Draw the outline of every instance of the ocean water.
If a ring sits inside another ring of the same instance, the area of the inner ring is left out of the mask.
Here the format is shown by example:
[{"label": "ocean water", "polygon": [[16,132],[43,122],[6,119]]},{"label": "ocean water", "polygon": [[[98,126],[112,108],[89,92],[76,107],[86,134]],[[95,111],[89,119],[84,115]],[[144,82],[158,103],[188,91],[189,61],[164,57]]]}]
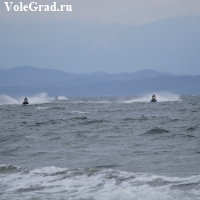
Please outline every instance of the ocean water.
[{"label": "ocean water", "polygon": [[51,200],[55,199],[62,200],[200,200],[200,96],[196,95],[190,96],[180,96],[168,93],[162,93],[156,94],[158,103],[150,103],[151,94],[138,97],[114,97],[72,98],[60,97],[56,100],[43,93],[29,98],[30,105],[21,105],[24,97],[14,98],[4,95],[0,95],[0,199],[10,200]]}]

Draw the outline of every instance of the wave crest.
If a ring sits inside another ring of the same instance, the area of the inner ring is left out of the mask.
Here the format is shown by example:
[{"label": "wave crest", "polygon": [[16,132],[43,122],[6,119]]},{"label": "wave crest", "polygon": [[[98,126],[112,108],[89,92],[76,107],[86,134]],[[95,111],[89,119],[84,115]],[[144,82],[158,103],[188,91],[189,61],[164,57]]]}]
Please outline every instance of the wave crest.
[{"label": "wave crest", "polygon": [[169,133],[169,131],[161,128],[156,128],[158,127],[154,128],[144,133],[145,134],[156,134],[165,133]]},{"label": "wave crest", "polygon": [[37,199],[73,199],[80,199],[87,200],[85,199],[104,200],[131,200],[135,199],[146,200],[153,200],[151,199],[160,200],[167,200],[171,199],[176,200],[180,199],[185,200],[198,200],[200,193],[198,186],[200,183],[200,175],[184,178],[160,176],[148,174],[140,174],[128,172],[124,172],[110,169],[99,169],[95,168],[79,169],[72,169],[53,167],[44,167],[44,168],[29,170],[24,170],[21,172],[15,172],[8,175],[6,174],[1,175],[1,183],[4,187],[2,195],[7,198],[18,199],[20,190],[20,199],[28,199],[31,197]]}]

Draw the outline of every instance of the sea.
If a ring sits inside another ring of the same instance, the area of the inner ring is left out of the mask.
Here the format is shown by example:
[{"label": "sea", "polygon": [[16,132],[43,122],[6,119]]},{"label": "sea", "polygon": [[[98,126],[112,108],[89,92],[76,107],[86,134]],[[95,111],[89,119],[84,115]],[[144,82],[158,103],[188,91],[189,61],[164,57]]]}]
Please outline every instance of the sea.
[{"label": "sea", "polygon": [[158,102],[150,102],[152,94],[145,94],[140,96],[118,97],[72,97],[58,96],[58,98],[48,96],[48,94],[43,93],[28,97],[30,105],[22,105],[24,97],[15,98],[7,95],[0,95],[0,199],[7,200],[135,200],[200,200],[200,95],[185,96],[164,92],[155,94]]}]

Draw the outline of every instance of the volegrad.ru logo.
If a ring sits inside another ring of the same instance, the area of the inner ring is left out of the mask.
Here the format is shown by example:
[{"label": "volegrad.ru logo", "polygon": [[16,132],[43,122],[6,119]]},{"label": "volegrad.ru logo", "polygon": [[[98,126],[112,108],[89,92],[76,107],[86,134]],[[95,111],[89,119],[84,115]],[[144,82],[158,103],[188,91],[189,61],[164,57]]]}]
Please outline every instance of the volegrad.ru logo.
[{"label": "volegrad.ru logo", "polygon": [[72,11],[72,5],[58,5],[57,2],[53,2],[52,4],[44,5],[40,4],[36,2],[31,2],[28,4],[23,3],[25,2],[20,2],[17,4],[12,3],[14,2],[4,2],[5,5],[8,12],[10,11],[21,12],[25,12],[30,11],[34,12],[37,11],[42,12],[40,11],[50,12],[48,11],[57,12]]}]

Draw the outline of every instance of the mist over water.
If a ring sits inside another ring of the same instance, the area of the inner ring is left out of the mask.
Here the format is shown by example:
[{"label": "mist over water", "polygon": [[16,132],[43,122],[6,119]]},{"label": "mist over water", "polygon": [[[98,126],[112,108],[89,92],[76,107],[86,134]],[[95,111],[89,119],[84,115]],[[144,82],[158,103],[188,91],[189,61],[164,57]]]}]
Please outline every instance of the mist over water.
[{"label": "mist over water", "polygon": [[21,105],[25,97],[13,98],[4,95],[0,95],[0,199],[8,200],[14,199],[23,200],[51,200],[55,199],[64,200],[164,200],[200,200],[200,161],[199,156],[200,132],[200,96],[179,96],[175,94],[155,92],[158,103],[150,103],[152,94],[147,94],[140,97],[102,97],[84,98],[50,97],[44,93],[28,97],[30,105],[26,106]]}]

